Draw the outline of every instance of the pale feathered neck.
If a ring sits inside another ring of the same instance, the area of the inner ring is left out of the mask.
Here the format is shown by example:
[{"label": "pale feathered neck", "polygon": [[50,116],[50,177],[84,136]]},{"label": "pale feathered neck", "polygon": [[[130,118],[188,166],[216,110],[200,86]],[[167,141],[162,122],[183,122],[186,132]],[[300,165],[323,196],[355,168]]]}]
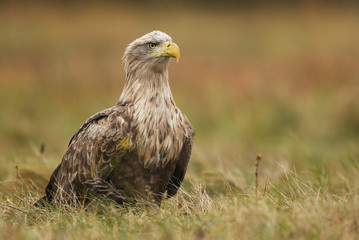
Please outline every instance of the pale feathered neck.
[{"label": "pale feathered neck", "polygon": [[137,103],[156,100],[156,102],[161,101],[168,101],[173,102],[173,97],[170,88],[168,78],[168,61],[158,65],[143,64],[142,66],[134,66],[128,65],[127,67],[128,71],[126,71],[126,79],[123,91],[119,100],[120,103]]},{"label": "pale feathered neck", "polygon": [[130,111],[132,118],[132,125],[137,133],[137,137],[134,141],[137,151],[139,161],[144,164],[144,168],[166,166],[170,161],[174,161],[182,148],[186,133],[183,124],[184,119],[181,113],[176,106],[169,86],[167,64],[163,71],[159,71],[158,64],[156,68],[146,67],[142,66],[139,71],[131,71],[126,74],[127,78],[125,84],[122,94],[119,100],[119,104],[131,104]]}]

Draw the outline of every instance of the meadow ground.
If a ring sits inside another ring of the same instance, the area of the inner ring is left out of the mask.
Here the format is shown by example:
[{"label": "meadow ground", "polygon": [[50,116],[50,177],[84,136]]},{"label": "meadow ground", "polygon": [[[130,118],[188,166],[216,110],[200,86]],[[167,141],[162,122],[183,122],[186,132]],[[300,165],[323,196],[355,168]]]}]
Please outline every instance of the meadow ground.
[{"label": "meadow ground", "polygon": [[[359,239],[359,233],[359,36],[359,13],[352,9],[316,8],[257,10],[224,10],[157,7],[149,11],[145,8],[118,6],[19,6],[7,5],[0,7],[0,238],[5,239],[277,239]],[[192,157],[183,187],[177,196],[164,202],[160,209],[148,209],[140,205],[130,209],[124,209],[108,202],[97,202],[85,208],[55,208],[51,211],[33,208],[33,202],[39,198],[50,175],[59,162],[71,137],[90,115],[114,104],[122,91],[124,75],[121,59],[125,46],[136,38],[155,29],[167,32],[180,47],[182,56],[179,64],[171,63],[170,68],[171,87],[177,104],[192,122],[197,132]],[[256,195],[254,162],[259,151],[263,156],[259,166],[258,191]]]}]

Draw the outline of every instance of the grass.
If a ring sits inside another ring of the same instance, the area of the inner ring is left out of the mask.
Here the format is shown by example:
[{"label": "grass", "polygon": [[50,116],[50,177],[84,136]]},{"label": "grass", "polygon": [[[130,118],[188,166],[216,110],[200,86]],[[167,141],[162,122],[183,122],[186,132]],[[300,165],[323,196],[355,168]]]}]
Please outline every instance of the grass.
[{"label": "grass", "polygon": [[[91,5],[85,7],[61,8],[50,6],[3,5],[0,11],[0,163],[0,239],[134,239],[309,239],[358,239],[359,185],[359,121],[358,84],[359,74],[358,15],[356,10],[320,8],[261,10],[209,10],[184,8],[150,11],[138,7]],[[90,115],[114,104],[121,92],[124,76],[121,58],[125,46],[135,38],[154,29],[160,29],[170,34],[181,49],[181,63],[170,65],[171,86],[177,103],[196,128],[196,137],[192,157],[183,187],[174,198],[164,202],[160,209],[147,208],[142,205],[127,209],[99,200],[88,207],[71,208],[57,207],[50,210],[36,209],[32,205],[42,194],[50,175],[59,162],[72,135]],[[258,152],[263,156],[257,169],[255,163]]]}]

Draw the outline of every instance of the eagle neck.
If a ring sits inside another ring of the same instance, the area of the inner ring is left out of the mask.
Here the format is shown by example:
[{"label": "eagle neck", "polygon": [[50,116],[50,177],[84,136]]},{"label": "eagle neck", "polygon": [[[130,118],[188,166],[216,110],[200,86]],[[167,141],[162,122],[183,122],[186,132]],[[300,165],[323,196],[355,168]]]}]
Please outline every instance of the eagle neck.
[{"label": "eagle neck", "polygon": [[153,71],[149,71],[144,74],[137,74],[127,73],[125,85],[119,101],[122,103],[131,103],[135,105],[141,105],[141,103],[146,103],[151,102],[158,106],[162,102],[174,103],[172,94],[170,88],[168,78],[168,70],[166,69],[160,72]]},{"label": "eagle neck", "polygon": [[183,124],[183,116],[176,106],[173,99],[168,80],[168,71],[167,70],[160,72],[153,71],[150,73],[133,77],[131,73],[127,74],[127,78],[123,92],[118,103],[129,105],[129,109],[132,120],[131,124],[133,131],[138,132],[134,140],[139,161],[144,164],[144,168],[153,167],[165,166],[170,162],[174,160],[181,150],[184,141],[185,131]]}]

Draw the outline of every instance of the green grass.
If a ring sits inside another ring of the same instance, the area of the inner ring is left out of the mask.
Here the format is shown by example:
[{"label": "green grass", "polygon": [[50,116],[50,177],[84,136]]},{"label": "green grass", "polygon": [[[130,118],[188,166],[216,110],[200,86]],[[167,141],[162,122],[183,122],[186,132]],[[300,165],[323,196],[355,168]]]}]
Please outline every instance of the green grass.
[{"label": "green grass", "polygon": [[[185,8],[173,9],[155,7],[150,11],[138,7],[112,6],[96,6],[61,8],[50,6],[23,6],[7,5],[0,10],[0,239],[257,239],[359,239],[359,148],[359,70],[358,66],[359,58],[359,15],[355,10],[318,8],[297,10],[284,9],[270,10],[206,10]],[[170,65],[170,82],[176,102],[196,128],[196,137],[192,156],[185,181],[178,195],[164,202],[160,209],[148,208],[141,204],[130,208],[119,207],[112,203],[97,201],[89,206],[76,208],[57,207],[47,210],[34,208],[33,203],[41,196],[50,175],[59,162],[71,137],[90,115],[114,104],[122,91],[124,75],[121,59],[125,45],[154,28],[168,32],[181,49],[181,63]],[[255,189],[255,159],[258,152],[264,155],[259,167],[258,198]],[[41,144],[45,146],[45,153],[40,153]]]}]

